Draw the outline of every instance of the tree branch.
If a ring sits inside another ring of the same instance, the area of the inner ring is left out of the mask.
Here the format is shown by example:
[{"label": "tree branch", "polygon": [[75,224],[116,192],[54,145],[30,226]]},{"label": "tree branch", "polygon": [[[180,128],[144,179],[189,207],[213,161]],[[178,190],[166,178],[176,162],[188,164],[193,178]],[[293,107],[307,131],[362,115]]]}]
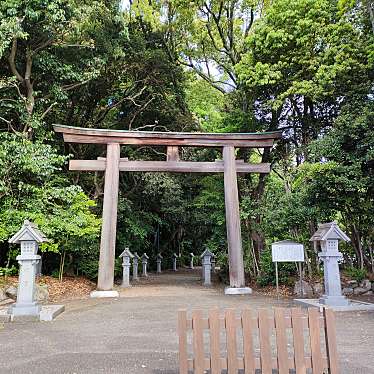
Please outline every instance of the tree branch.
[{"label": "tree branch", "polygon": [[26,66],[24,82],[27,90],[27,99],[26,108],[29,114],[31,115],[33,111],[35,99],[34,94],[33,85],[31,81],[32,62],[33,62],[32,58],[31,53],[27,52],[26,62]]},{"label": "tree branch", "polygon": [[43,113],[40,118],[41,120],[44,119],[44,118],[50,111],[56,104],[57,106],[57,102],[55,102],[51,104]]},{"label": "tree branch", "polygon": [[17,39],[15,38],[13,38],[11,50],[8,60],[10,67],[11,71],[15,77],[16,77],[19,82],[24,83],[24,79],[18,71],[16,67],[15,60],[17,49]]},{"label": "tree branch", "polygon": [[151,97],[146,103],[135,112],[129,123],[129,130],[131,130],[131,127],[137,116],[140,113],[154,100],[154,97]]}]

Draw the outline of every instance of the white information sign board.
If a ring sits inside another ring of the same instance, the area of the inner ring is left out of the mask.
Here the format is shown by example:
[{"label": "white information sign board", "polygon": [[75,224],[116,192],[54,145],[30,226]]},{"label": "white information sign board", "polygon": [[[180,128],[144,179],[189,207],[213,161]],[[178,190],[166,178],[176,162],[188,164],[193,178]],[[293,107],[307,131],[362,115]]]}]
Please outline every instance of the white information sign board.
[{"label": "white information sign board", "polygon": [[272,244],[272,262],[304,262],[304,247],[302,244],[293,242],[289,240],[286,240],[278,242]]}]

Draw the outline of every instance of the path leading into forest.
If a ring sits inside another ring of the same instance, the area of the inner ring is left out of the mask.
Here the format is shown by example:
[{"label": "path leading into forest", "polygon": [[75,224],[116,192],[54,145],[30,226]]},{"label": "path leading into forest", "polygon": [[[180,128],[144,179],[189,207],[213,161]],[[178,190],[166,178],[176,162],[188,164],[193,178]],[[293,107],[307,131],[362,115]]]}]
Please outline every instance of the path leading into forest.
[{"label": "path leading into forest", "polygon": [[[200,285],[200,271],[179,271],[175,273],[165,273],[161,275],[151,275],[149,279],[130,289],[122,292],[121,299],[89,299],[66,302],[66,311],[53,322],[37,323],[6,323],[0,331],[0,373],[31,374],[52,374],[141,373],[166,374],[177,373],[177,345],[176,322],[177,310],[181,308],[191,309],[217,307],[223,308],[234,307],[270,308],[276,305],[292,306],[292,300],[278,300],[258,295],[244,296],[225,296],[221,287],[205,288]],[[374,313],[338,313],[337,318],[338,349],[343,374],[374,374]]]}]

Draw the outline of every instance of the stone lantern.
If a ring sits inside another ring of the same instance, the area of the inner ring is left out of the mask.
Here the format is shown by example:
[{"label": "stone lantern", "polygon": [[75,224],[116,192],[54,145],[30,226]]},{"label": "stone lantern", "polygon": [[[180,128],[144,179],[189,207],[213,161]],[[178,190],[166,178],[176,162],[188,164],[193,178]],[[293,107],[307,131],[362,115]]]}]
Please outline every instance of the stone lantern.
[{"label": "stone lantern", "polygon": [[133,274],[132,279],[133,281],[137,281],[138,279],[138,268],[140,257],[137,252],[134,253],[133,262]]},{"label": "stone lantern", "polygon": [[130,275],[131,259],[135,257],[134,256],[130,251],[128,247],[126,247],[119,257],[122,258],[123,276],[123,278],[121,287],[126,288],[131,286],[130,283]]},{"label": "stone lantern", "polygon": [[173,253],[172,258],[173,271],[177,271],[177,261],[178,255],[175,253]]},{"label": "stone lantern", "polygon": [[146,253],[143,253],[142,258],[141,256],[142,264],[142,275],[143,277],[147,277],[148,276],[147,271],[147,266],[149,257],[148,257]]},{"label": "stone lantern", "polygon": [[324,264],[324,280],[325,292],[320,301],[320,303],[330,306],[345,306],[349,304],[349,300],[342,295],[341,286],[339,267],[338,261],[342,258],[342,254],[338,250],[339,241],[342,240],[346,242],[350,241],[347,235],[340,229],[335,221],[328,223],[318,225],[318,229],[311,238],[310,241],[318,243],[319,241],[322,250],[318,255]]},{"label": "stone lantern", "polygon": [[206,286],[210,286],[211,284],[211,268],[212,266],[211,261],[214,256],[214,254],[207,249],[206,249],[201,256],[202,260],[203,277],[204,283],[202,283]]},{"label": "stone lantern", "polygon": [[159,273],[163,272],[161,270],[161,266],[162,260],[163,258],[161,254],[159,254],[161,253],[157,254],[156,259],[157,268],[156,272]]},{"label": "stone lantern", "polygon": [[41,258],[41,256],[37,255],[39,244],[48,241],[44,234],[33,224],[26,219],[22,227],[13,237],[9,239],[9,243],[16,244],[20,244],[21,248],[21,254],[16,258],[20,266],[19,275],[19,281],[17,293],[17,302],[8,312],[14,316],[39,316],[41,308],[35,299],[35,278],[37,267],[37,265]]},{"label": "stone lantern", "polygon": [[192,253],[190,253],[190,269],[194,269],[194,259],[195,255]]}]

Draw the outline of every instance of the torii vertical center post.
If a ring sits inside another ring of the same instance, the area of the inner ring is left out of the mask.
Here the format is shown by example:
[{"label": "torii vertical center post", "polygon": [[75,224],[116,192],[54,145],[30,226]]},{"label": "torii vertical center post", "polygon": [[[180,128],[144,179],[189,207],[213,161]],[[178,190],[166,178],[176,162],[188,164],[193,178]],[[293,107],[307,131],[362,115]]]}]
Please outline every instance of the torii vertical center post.
[{"label": "torii vertical center post", "polygon": [[[107,292],[113,289],[118,196],[119,176],[119,171],[148,172],[175,172],[224,173],[225,204],[230,278],[230,286],[234,291],[244,287],[244,273],[237,179],[237,173],[270,173],[270,164],[266,163],[251,164],[235,159],[235,148],[271,148],[275,140],[281,137],[281,132],[243,133],[187,133],[165,132],[131,131],[92,129],[55,125],[54,130],[59,133],[63,133],[64,141],[69,143],[104,144],[107,148],[107,157],[94,160],[70,160],[69,169],[76,171],[105,171],[103,215],[100,249],[99,270],[97,290]],[[126,158],[120,158],[120,145],[151,146],[167,146],[167,161],[130,161]],[[207,162],[194,162],[179,160],[179,147],[214,147],[223,149],[223,161]]]}]

